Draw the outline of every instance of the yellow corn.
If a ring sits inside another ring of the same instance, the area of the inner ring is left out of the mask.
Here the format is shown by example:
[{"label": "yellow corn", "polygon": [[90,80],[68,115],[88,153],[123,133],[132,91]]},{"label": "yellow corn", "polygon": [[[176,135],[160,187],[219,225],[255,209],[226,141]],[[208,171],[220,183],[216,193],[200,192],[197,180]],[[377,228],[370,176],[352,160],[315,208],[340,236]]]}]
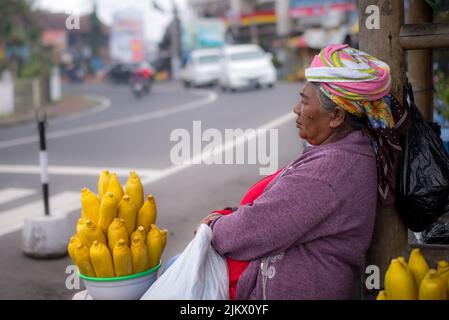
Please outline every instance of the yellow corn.
[{"label": "yellow corn", "polygon": [[90,220],[95,224],[99,223],[98,222],[98,218],[100,203],[100,201],[96,195],[87,188],[83,188],[81,194],[82,211],[84,212],[84,217],[88,219],[86,220]]},{"label": "yellow corn", "polygon": [[132,201],[135,203],[137,210],[138,210],[142,207],[143,203],[143,187],[141,181],[139,177],[135,171],[131,171],[129,175],[129,177],[125,186],[125,193],[131,196]]},{"label": "yellow corn", "polygon": [[145,202],[140,209],[138,213],[137,224],[137,225],[142,226],[145,228],[145,232],[148,233],[150,229],[152,224],[156,224],[157,216],[157,208],[155,200],[153,195],[147,195],[146,201]]},{"label": "yellow corn", "polygon": [[78,237],[75,235],[71,237],[70,240],[68,247],[68,252],[71,259],[75,265],[77,264],[75,258],[75,251],[78,246],[82,244]]},{"label": "yellow corn", "polygon": [[422,281],[421,285],[419,289],[419,300],[446,300],[446,289],[444,285],[439,276],[438,272],[434,269],[430,269],[427,275]]},{"label": "yellow corn", "polygon": [[121,239],[125,239],[125,243],[128,247],[129,246],[128,235],[125,225],[125,220],[119,218],[115,218],[110,225],[108,229],[108,247],[112,253],[117,242]]},{"label": "yellow corn", "polygon": [[101,172],[98,182],[98,188],[97,186],[98,195],[99,199],[103,199],[102,198],[106,193],[108,189],[110,177],[110,174],[108,170],[105,170]]},{"label": "yellow corn", "polygon": [[103,231],[106,236],[107,234],[108,228],[113,219],[117,217],[117,210],[118,200],[112,192],[107,192],[103,197],[101,201],[99,213],[98,227]]},{"label": "yellow corn", "polygon": [[137,214],[137,209],[134,203],[129,195],[124,195],[118,205],[118,217],[125,220],[126,222],[125,224],[128,234],[131,234],[135,229]]},{"label": "yellow corn", "polygon": [[134,273],[138,273],[143,272],[150,269],[151,268],[147,250],[145,243],[143,239],[142,240],[138,234],[137,236],[133,238],[131,245],[132,261],[133,267],[133,271]]},{"label": "yellow corn", "polygon": [[113,250],[113,259],[115,271],[116,276],[120,277],[129,275],[133,273],[132,257],[131,252],[127,243],[127,240],[121,238],[116,244]]},{"label": "yellow corn", "polygon": [[157,226],[153,224],[148,234],[146,239],[146,243],[147,247],[149,260],[150,264],[150,268],[152,268],[156,266],[160,263],[160,259],[162,254],[163,246],[163,241],[164,243],[163,237],[160,231]]},{"label": "yellow corn", "polygon": [[382,290],[382,292],[381,290],[376,298],[376,300],[388,300],[388,299],[384,290]]},{"label": "yellow corn", "polygon": [[144,243],[145,241],[146,236],[145,229],[141,226],[140,226],[131,234],[130,239],[131,243],[133,241],[131,240],[137,237],[138,237],[143,240]]},{"label": "yellow corn", "polygon": [[390,266],[387,271],[385,279],[385,285],[386,295],[389,300],[416,300],[418,296],[418,290],[417,290],[413,276],[407,265],[402,257],[392,260]]},{"label": "yellow corn", "polygon": [[446,290],[447,296],[449,299],[449,265],[447,261],[442,260],[438,262],[438,264],[437,271],[442,282]]},{"label": "yellow corn", "polygon": [[414,248],[411,252],[409,259],[408,266],[413,275],[415,282],[417,288],[419,288],[422,281],[427,274],[429,270],[429,267],[425,259],[422,255],[419,248]]},{"label": "yellow corn", "polygon": [[111,173],[110,175],[108,188],[107,191],[108,192],[112,192],[115,196],[116,198],[120,200],[123,197],[124,193],[123,189],[117,176],[115,173]]},{"label": "yellow corn", "polygon": [[168,235],[168,230],[166,229],[162,230],[161,229],[162,243],[162,247],[161,251],[163,252],[166,246]]},{"label": "yellow corn", "polygon": [[94,241],[98,241],[104,244],[106,244],[106,239],[102,231],[98,228],[97,228],[93,222],[89,220],[80,219],[78,220],[77,229],[77,236],[81,242],[85,245],[90,248],[92,244]]},{"label": "yellow corn", "polygon": [[107,246],[97,241],[95,241],[90,249],[90,257],[97,277],[106,278],[114,277],[115,276],[112,257],[110,252]]},{"label": "yellow corn", "polygon": [[80,244],[75,248],[74,252],[75,262],[76,260],[76,265],[78,268],[79,272],[83,275],[91,277],[96,277],[96,274],[92,265],[89,252],[90,252],[89,248],[86,245]]}]

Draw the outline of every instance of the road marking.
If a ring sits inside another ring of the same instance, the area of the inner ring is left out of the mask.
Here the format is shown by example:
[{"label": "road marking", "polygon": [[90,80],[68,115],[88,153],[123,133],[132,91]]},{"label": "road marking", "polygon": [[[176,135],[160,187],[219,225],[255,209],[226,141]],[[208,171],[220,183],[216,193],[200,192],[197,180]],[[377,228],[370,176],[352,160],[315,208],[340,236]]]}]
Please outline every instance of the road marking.
[{"label": "road marking", "polygon": [[[253,140],[261,134],[263,133],[263,130],[267,130],[277,128],[288,122],[292,121],[296,116],[293,112],[289,112],[261,126],[254,131],[258,134],[251,133],[247,133],[241,136],[234,140],[226,142],[215,149],[214,150],[214,154],[219,154],[243,144],[247,141]],[[159,174],[142,179],[142,184],[147,185],[182,171],[187,169],[192,166],[196,162],[201,164],[201,159],[209,153],[208,151],[205,151],[193,157],[191,160],[180,165],[172,166],[166,169],[162,170]]]},{"label": "road marking", "polygon": [[49,122],[50,125],[62,123],[67,121],[71,121],[75,120],[91,115],[101,112],[107,109],[111,106],[111,100],[108,98],[100,95],[90,94],[84,94],[85,97],[98,101],[98,103],[96,106],[85,111],[81,111],[80,113],[72,114],[73,115],[62,116],[54,119],[50,119]]},{"label": "road marking", "polygon": [[[149,177],[154,176],[159,174],[161,170],[156,170],[129,168],[111,168],[89,167],[67,166],[49,166],[49,173],[55,175],[94,176],[98,176],[104,170],[108,170],[115,173],[119,176],[123,177],[127,177],[130,171],[134,170],[141,176]],[[31,165],[0,165],[0,173],[9,174],[40,174],[40,167]]]},{"label": "road marking", "polygon": [[[210,104],[216,100],[218,96],[215,92],[208,90],[195,90],[198,92],[190,92],[195,95],[204,95],[207,91],[207,96],[198,100],[166,108],[160,110],[142,114],[134,115],[127,118],[122,118],[84,126],[51,132],[47,133],[47,140],[88,133],[90,132],[107,129],[114,128],[136,123],[155,119],[194,109]],[[29,136],[0,142],[0,149],[33,143],[38,141],[38,136]]]},{"label": "road marking", "polygon": [[12,201],[28,196],[36,192],[35,191],[35,190],[30,189],[12,188],[8,188],[6,189],[0,190],[0,205]]},{"label": "road marking", "polygon": [[[21,229],[23,226],[24,219],[35,216],[44,215],[43,204],[42,199],[28,204],[0,213],[0,236],[2,236]],[[73,192],[64,192],[51,197],[50,198],[50,206],[52,214],[57,214],[68,213],[80,209],[80,194]]]},{"label": "road marking", "polygon": [[[43,214],[42,201],[36,201],[34,203],[10,210],[0,215],[0,236],[19,230],[22,227],[24,218],[34,214]],[[182,165],[172,166],[162,170],[142,170],[136,169],[136,171],[141,177],[142,184],[147,185],[163,179],[187,169],[193,165],[196,159],[201,159],[206,154],[203,152]],[[51,213],[60,211],[69,212],[75,211],[81,209],[80,198],[79,193],[67,192],[62,194],[51,197],[50,202],[52,206]],[[86,174],[98,176],[102,169],[98,168],[80,167],[49,167],[51,173],[53,168],[54,173],[74,175]],[[293,112],[289,112],[259,127],[256,132],[262,133],[260,129],[268,130],[279,127],[291,121],[296,117]],[[216,152],[224,152],[257,137],[257,134],[245,134],[232,141],[227,141],[218,148]],[[39,166],[16,166],[0,165],[0,172],[10,172],[15,169],[14,173],[28,173],[39,174]],[[120,175],[128,175],[130,169],[116,168],[115,171]]]},{"label": "road marking", "polygon": [[[53,125],[69,121],[71,121],[101,112],[105,110],[111,106],[111,100],[105,97],[100,95],[89,94],[85,94],[82,96],[98,101],[97,105],[84,111],[75,114],[58,116],[47,121],[50,126]],[[19,125],[20,130],[36,128],[36,123],[31,123],[29,124]],[[19,142],[23,141],[24,143],[28,143],[30,137],[26,137],[22,138],[13,139]]]}]

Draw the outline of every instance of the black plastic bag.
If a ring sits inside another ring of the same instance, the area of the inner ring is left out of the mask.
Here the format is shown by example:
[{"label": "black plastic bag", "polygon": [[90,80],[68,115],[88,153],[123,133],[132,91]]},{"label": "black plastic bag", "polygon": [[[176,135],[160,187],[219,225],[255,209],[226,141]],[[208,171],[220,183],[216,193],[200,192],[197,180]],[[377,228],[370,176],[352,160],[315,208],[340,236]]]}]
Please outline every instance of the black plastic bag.
[{"label": "black plastic bag", "polygon": [[408,228],[416,232],[420,232],[426,229],[442,215],[449,211],[449,156],[446,151],[442,141],[437,132],[438,128],[433,125],[426,122],[419,110],[415,104],[411,85],[407,84],[406,89],[408,109],[410,113],[412,123],[411,127],[405,136],[403,144],[403,154],[400,173],[399,188],[399,193],[397,198],[398,208]]},{"label": "black plastic bag", "polygon": [[449,245],[449,222],[438,221],[434,224],[428,229],[422,233],[422,239],[425,244],[444,244]]}]

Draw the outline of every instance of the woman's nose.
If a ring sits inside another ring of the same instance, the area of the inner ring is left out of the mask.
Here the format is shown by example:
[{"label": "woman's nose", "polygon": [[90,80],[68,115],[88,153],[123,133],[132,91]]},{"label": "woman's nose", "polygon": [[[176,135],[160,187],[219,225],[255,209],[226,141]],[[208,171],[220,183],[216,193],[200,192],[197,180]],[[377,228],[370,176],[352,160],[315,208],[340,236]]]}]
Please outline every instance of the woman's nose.
[{"label": "woman's nose", "polygon": [[300,108],[301,103],[298,102],[294,107],[293,110],[294,114],[295,113],[299,116],[301,112],[301,106]]}]

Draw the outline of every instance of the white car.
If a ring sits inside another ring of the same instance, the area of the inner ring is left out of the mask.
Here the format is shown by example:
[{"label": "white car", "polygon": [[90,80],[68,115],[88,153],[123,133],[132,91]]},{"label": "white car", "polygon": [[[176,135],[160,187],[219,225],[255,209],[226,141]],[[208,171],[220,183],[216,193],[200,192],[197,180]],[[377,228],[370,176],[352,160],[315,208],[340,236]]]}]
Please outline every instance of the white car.
[{"label": "white car", "polygon": [[234,91],[241,88],[250,87],[273,87],[277,79],[277,74],[272,62],[272,55],[265,52],[259,45],[247,44],[243,45],[235,45],[223,47],[222,54],[220,62],[221,68],[219,83],[222,90],[229,90]]},{"label": "white car", "polygon": [[198,86],[215,84],[218,82],[220,70],[220,49],[198,49],[191,52],[190,56],[184,68],[181,72],[181,78],[183,82],[186,87],[193,86]]}]

